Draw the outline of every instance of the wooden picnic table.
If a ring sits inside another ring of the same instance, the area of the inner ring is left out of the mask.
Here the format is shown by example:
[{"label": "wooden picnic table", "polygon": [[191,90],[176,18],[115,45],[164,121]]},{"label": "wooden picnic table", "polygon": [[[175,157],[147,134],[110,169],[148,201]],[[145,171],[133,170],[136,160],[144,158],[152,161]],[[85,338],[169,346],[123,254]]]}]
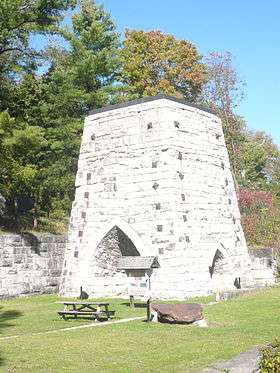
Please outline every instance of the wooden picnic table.
[{"label": "wooden picnic table", "polygon": [[63,301],[58,303],[64,304],[64,309],[57,313],[65,319],[67,315],[76,318],[79,316],[88,316],[94,318],[95,320],[99,320],[105,316],[107,319],[111,319],[114,315],[115,311],[109,309],[109,302],[101,302],[81,301]]}]

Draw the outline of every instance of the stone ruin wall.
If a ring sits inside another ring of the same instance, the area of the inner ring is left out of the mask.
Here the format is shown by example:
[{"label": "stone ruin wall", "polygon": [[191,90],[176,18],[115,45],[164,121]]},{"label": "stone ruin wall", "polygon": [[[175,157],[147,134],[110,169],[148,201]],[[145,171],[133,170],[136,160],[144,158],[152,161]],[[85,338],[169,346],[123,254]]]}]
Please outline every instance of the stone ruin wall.
[{"label": "stone ruin wall", "polygon": [[271,248],[257,248],[249,247],[249,253],[252,265],[252,273],[254,280],[254,287],[262,287],[274,285],[278,281],[279,275],[279,249]]},{"label": "stone ruin wall", "polygon": [[[232,287],[235,279],[240,277],[243,286],[252,285],[249,256],[240,221],[240,216],[220,119],[214,115],[190,106],[167,99],[161,99],[95,113],[86,118],[80,154],[76,184],[76,194],[72,209],[69,237],[61,285],[61,294],[77,295],[80,285],[93,296],[121,294],[118,275],[114,273],[106,276],[102,275],[98,256],[102,255],[97,249],[113,227],[117,225],[132,241],[141,256],[152,255],[158,256],[160,268],[153,273],[152,284],[154,295],[160,298],[183,298],[187,296],[204,295],[210,293],[215,286]],[[209,272],[211,266],[215,274],[214,256],[217,250],[221,251],[226,271],[221,278],[211,279]]]},{"label": "stone ruin wall", "polygon": [[26,234],[8,234],[0,235],[0,299],[4,299],[19,296],[50,293],[57,293],[64,257],[66,242],[66,237],[61,235],[54,235],[48,234],[40,235]]}]

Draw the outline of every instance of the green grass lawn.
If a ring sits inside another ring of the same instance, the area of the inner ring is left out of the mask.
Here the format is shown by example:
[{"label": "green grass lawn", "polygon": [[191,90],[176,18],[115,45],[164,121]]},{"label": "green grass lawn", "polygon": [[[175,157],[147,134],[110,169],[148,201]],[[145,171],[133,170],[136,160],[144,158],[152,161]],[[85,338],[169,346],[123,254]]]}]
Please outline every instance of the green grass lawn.
[{"label": "green grass lawn", "polygon": [[[0,317],[0,338],[4,336],[19,335],[16,339],[0,339],[0,353],[1,363],[0,370],[6,372],[187,372],[198,371],[214,362],[227,359],[254,346],[268,342],[280,335],[280,288],[274,288],[205,307],[204,312],[206,317],[213,325],[209,328],[200,328],[192,326],[147,323],[141,320],[124,324],[106,325],[95,328],[80,329],[49,334],[31,335],[31,333],[63,328],[92,322],[87,320],[78,320],[64,321],[57,316],[56,311],[62,308],[61,304],[55,303],[59,298],[55,296],[43,296],[24,298],[1,302]],[[111,299],[112,306],[119,318],[145,315],[145,308],[130,309],[126,304],[127,300]],[[210,298],[201,300],[205,303]]]}]

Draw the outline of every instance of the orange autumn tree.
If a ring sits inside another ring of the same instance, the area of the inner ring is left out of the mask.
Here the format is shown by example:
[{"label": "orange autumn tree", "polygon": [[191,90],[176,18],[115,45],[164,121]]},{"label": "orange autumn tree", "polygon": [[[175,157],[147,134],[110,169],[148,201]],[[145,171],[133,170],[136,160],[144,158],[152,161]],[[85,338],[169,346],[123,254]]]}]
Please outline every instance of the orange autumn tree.
[{"label": "orange autumn tree", "polygon": [[189,101],[194,101],[200,92],[202,87],[206,80],[206,69],[204,65],[201,61],[201,57],[195,45],[187,40],[181,40],[177,39],[172,35],[165,34],[160,31],[148,31],[150,32],[131,30],[126,30],[123,48],[121,53],[122,67],[121,79],[124,84],[127,94],[133,97],[151,96],[160,92],[178,97],[187,99]]}]

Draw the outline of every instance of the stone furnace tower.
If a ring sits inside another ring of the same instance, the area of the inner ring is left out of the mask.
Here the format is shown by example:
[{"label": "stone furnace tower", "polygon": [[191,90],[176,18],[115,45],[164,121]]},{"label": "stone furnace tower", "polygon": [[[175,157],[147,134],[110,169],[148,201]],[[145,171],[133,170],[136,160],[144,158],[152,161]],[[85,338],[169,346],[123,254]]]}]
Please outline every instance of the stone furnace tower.
[{"label": "stone furnace tower", "polygon": [[157,256],[160,267],[151,275],[153,297],[181,299],[187,297],[208,294],[218,289],[225,290],[245,286],[250,279],[250,261],[240,219],[238,204],[220,119],[212,113],[172,97],[159,95],[95,110],[86,118],[77,171],[75,200],[72,207],[68,246],[66,251],[60,293],[69,296],[78,296],[81,287],[91,296],[123,295],[127,274],[117,271],[117,264],[121,256]]}]

